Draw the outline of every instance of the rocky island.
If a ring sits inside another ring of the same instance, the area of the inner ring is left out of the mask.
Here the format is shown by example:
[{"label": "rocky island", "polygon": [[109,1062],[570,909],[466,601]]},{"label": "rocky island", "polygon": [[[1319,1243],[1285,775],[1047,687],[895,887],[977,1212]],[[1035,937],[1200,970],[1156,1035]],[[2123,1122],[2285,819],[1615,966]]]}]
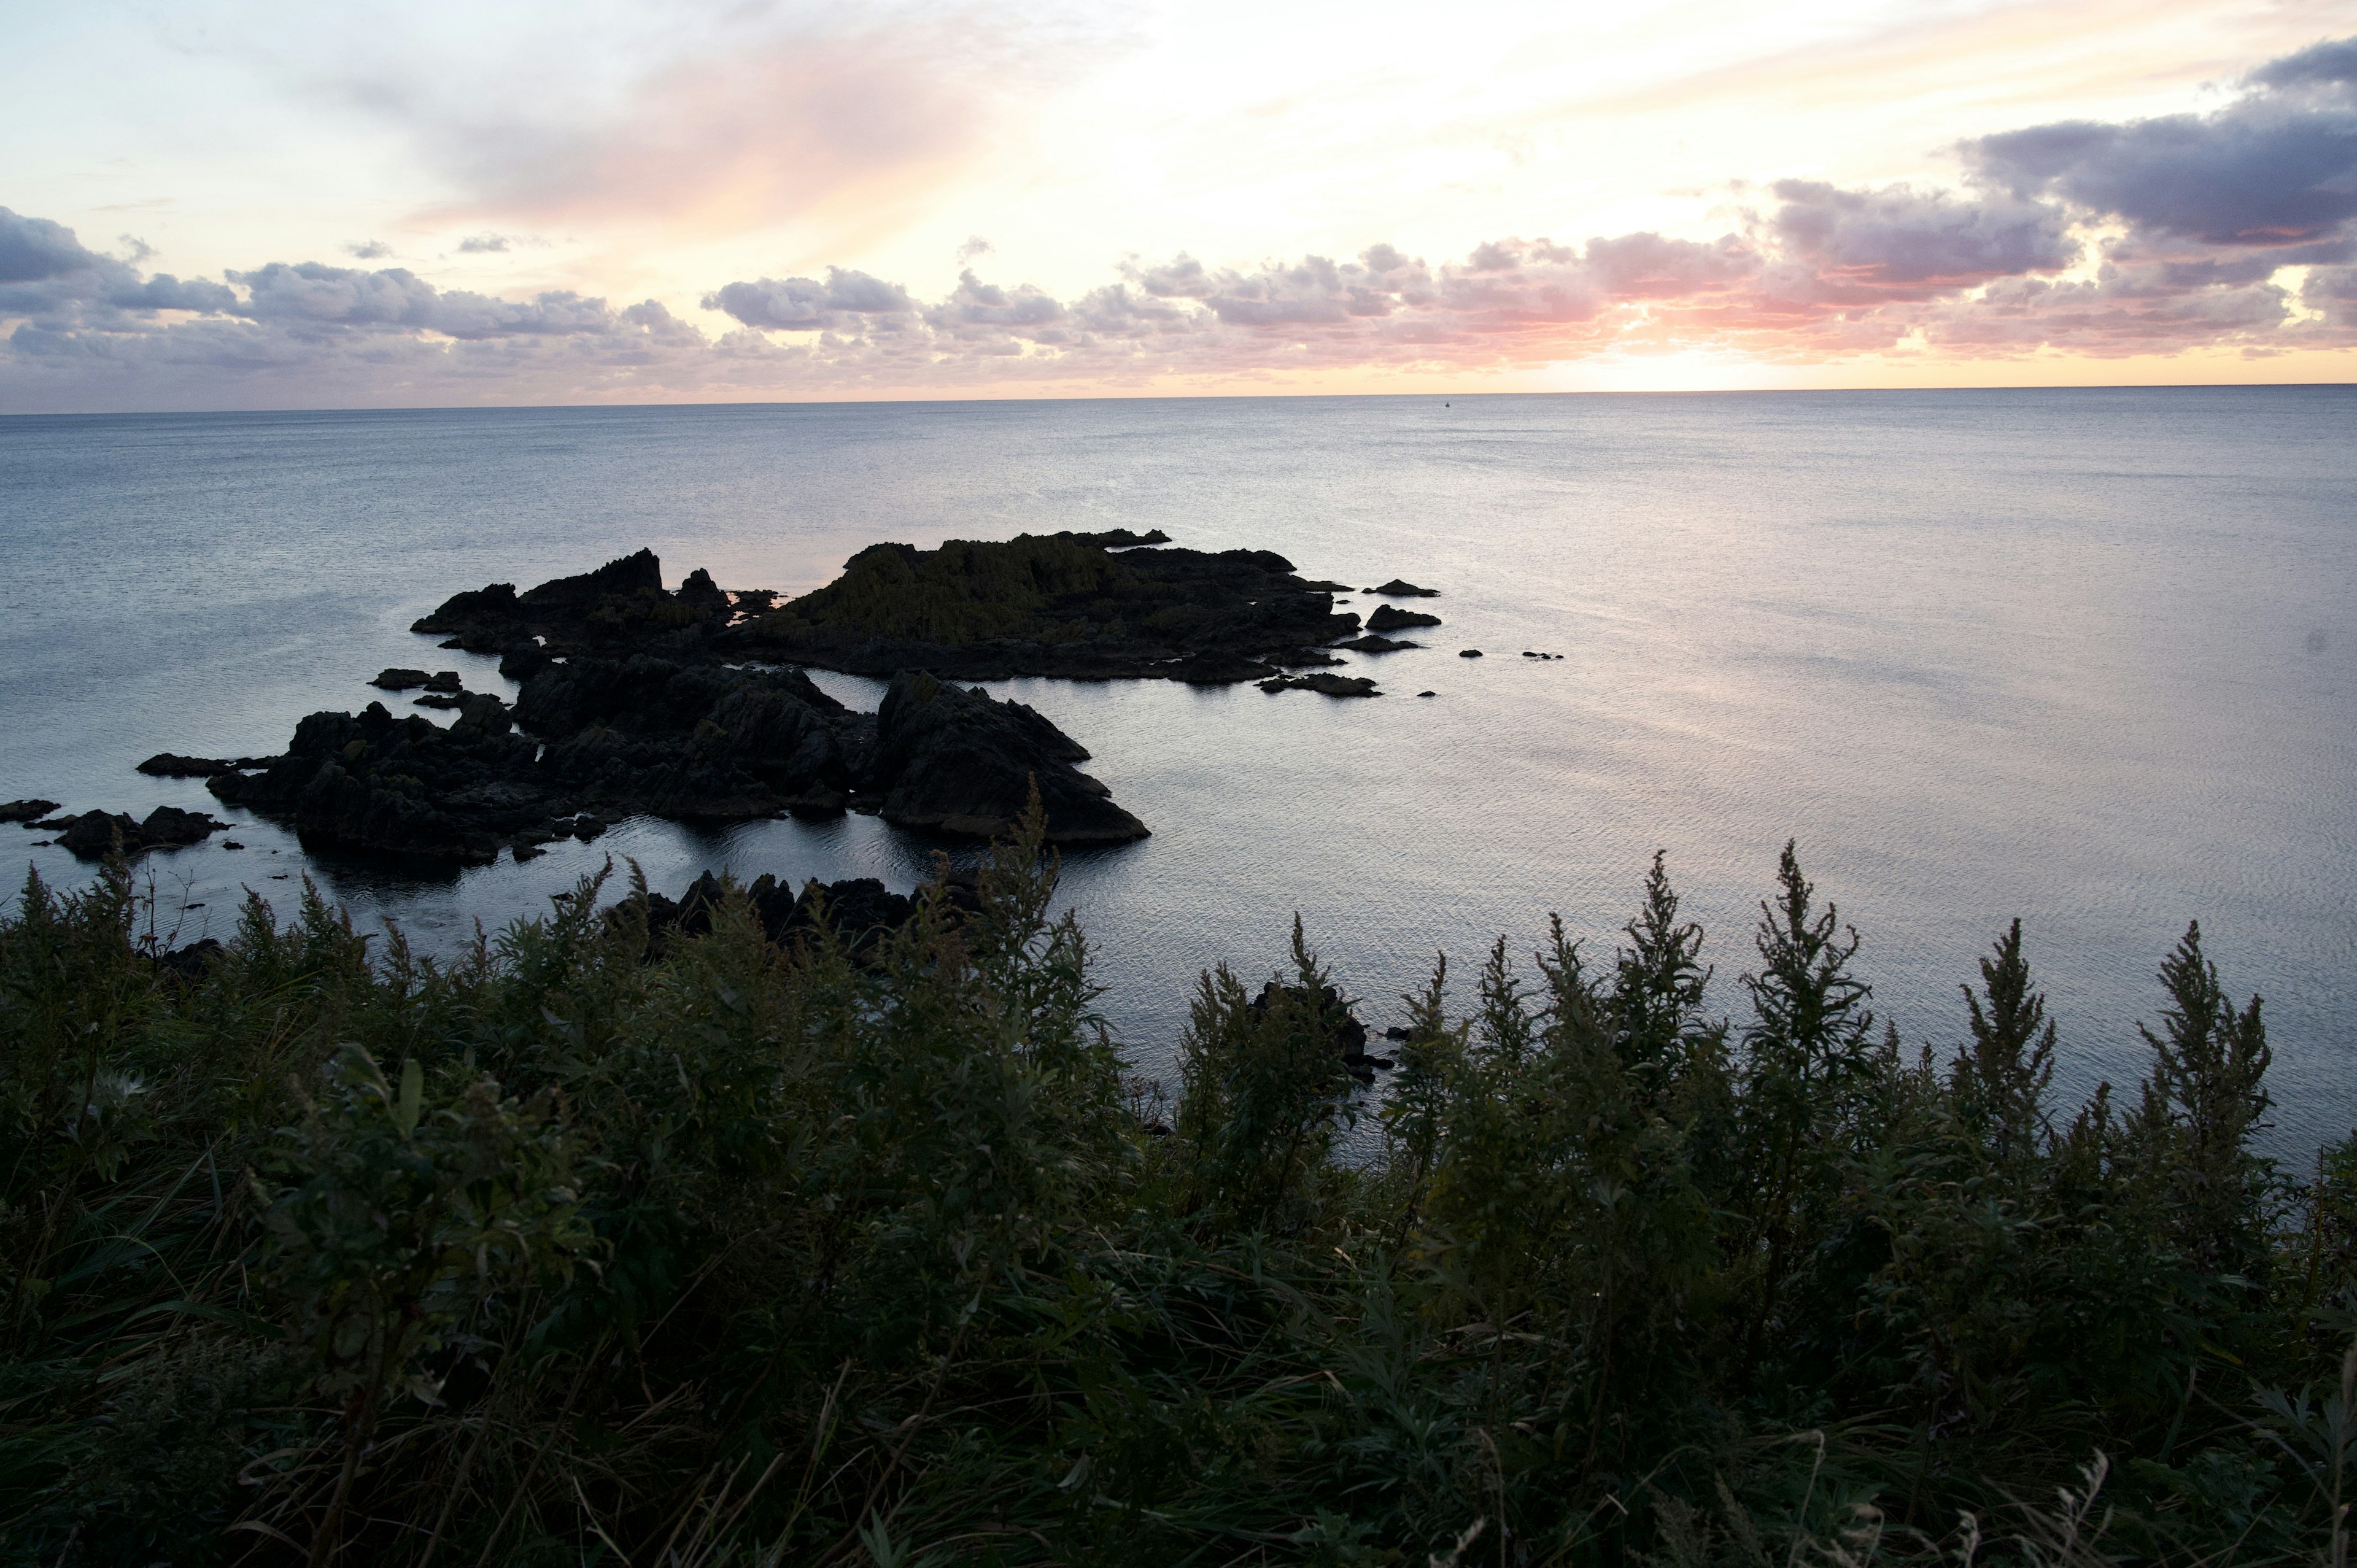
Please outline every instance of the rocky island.
[{"label": "rocky island", "polygon": [[[388,668],[370,684],[457,714],[447,729],[373,701],[358,713],[324,711],[304,719],[282,756],[229,760],[164,754],[146,766],[155,773],[202,778],[218,799],[291,823],[309,846],[481,864],[507,847],[524,859],[561,836],[592,837],[628,814],[724,822],[796,812],[874,811],[897,826],[978,840],[1007,831],[1038,789],[1049,843],[1068,846],[1129,843],[1149,830],[1077,765],[1090,753],[1032,707],[954,682],[1028,674],[1081,679],[1155,678],[1359,696],[1379,694],[1371,680],[1286,671],[1338,663],[1334,645],[1373,652],[1415,646],[1361,633],[1359,617],[1334,609],[1336,584],[1306,580],[1273,552],[1167,549],[1167,536],[1115,531],[945,543],[934,552],[888,542],[861,551],[828,586],[781,605],[773,590],[725,590],[703,569],[669,592],[650,550],[520,592],[510,583],[458,593],[412,626],[444,647],[500,656],[501,674],[522,683],[512,707],[496,694],[467,692],[457,672]],[[856,713],[817,688],[799,666],[892,677],[877,712]],[[1377,610],[1370,633],[1401,624],[1389,606]]]}]

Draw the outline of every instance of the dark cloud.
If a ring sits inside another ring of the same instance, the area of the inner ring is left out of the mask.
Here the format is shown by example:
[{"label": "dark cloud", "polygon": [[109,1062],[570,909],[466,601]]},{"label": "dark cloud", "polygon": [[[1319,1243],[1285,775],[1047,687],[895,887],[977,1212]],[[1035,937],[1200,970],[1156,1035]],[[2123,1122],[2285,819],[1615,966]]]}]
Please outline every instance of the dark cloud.
[{"label": "dark cloud", "polygon": [[82,247],[70,230],[48,220],[22,216],[0,207],[0,285],[38,283],[97,268],[106,260]]},{"label": "dark cloud", "polygon": [[143,239],[128,233],[118,235],[118,242],[124,247],[126,253],[124,259],[132,265],[139,265],[157,253],[156,248],[151,245]]},{"label": "dark cloud", "polygon": [[830,267],[825,282],[802,277],[730,283],[702,300],[704,309],[723,311],[747,327],[761,330],[791,331],[858,329],[868,317],[914,314],[917,304],[901,287],[856,271]]},{"label": "dark cloud", "polygon": [[2357,37],[2335,41],[2324,41],[2266,65],[2249,75],[2249,81],[2259,86],[2281,89],[2319,84],[2357,85]]},{"label": "dark cloud", "polygon": [[2114,124],[2083,121],[2051,124],[1981,138],[1964,149],[1978,177],[2019,198],[2056,198],[2089,213],[2124,220],[2139,232],[2215,245],[2280,246],[2310,242],[2344,232],[2357,209],[2357,39],[2323,43],[2254,71],[2244,97],[2209,115],[2183,114]]},{"label": "dark cloud", "polygon": [[1776,250],[1806,266],[1820,293],[1827,297],[1859,302],[1881,298],[1921,299],[2008,275],[2061,270],[2076,259],[2079,247],[2070,239],[2068,216],[2047,203],[2001,196],[1979,199],[1900,186],[1876,190],[1845,190],[1822,183],[1785,179],[1770,188],[1782,204],[1766,221]]}]

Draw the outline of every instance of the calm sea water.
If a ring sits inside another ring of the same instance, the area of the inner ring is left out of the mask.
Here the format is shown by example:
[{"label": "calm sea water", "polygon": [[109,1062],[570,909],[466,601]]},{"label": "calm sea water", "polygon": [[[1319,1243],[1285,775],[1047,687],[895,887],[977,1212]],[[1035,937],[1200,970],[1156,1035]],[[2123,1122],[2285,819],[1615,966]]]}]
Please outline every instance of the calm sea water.
[{"label": "calm sea water", "polygon": [[[1358,660],[1391,694],[1370,703],[1153,683],[1006,682],[1096,752],[1092,770],[1156,831],[1144,843],[1070,859],[1064,886],[1097,942],[1109,1017],[1142,1069],[1166,1070],[1197,971],[1220,960],[1261,973],[1280,961],[1292,916],[1380,1024],[1442,949],[1468,978],[1497,933],[1526,954],[1555,910],[1605,958],[1656,846],[1708,934],[1716,1007],[1740,1015],[1752,928],[1784,839],[1866,940],[1859,962],[1906,1038],[1947,1048],[1962,1033],[1961,980],[2016,914],[2063,1031],[2067,1094],[2140,1073],[2158,961],[2194,916],[2233,990],[2264,993],[2275,1051],[2276,1144],[2297,1155],[2357,1122],[2357,389],[1128,402],[0,419],[0,798],[45,794],[75,809],[213,805],[197,784],[144,779],[132,766],[159,748],[217,756],[276,751],[307,711],[360,706],[384,664],[461,665],[471,689],[503,690],[490,660],[437,651],[404,628],[454,589],[571,573],[651,544],[672,582],[704,565],[727,585],[810,589],[866,542],[1157,525],[1189,546],[1276,548],[1309,575],[1368,584],[1399,575],[1445,590],[1433,649]],[[645,820],[537,861],[427,879],[313,860],[265,822],[147,864],[183,939],[227,930],[244,886],[288,905],[306,868],[343,902],[444,948],[525,912],[614,854],[673,890],[704,867],[914,884],[932,848],[859,816],[706,832]],[[87,872],[27,833],[0,847],[60,882]],[[872,706],[875,683],[825,676],[836,694]]]}]

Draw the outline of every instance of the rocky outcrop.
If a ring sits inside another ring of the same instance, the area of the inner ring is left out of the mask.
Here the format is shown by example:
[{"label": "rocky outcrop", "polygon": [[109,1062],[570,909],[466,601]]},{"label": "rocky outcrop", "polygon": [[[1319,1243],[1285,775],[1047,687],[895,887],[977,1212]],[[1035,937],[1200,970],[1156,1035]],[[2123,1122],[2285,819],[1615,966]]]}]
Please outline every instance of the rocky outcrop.
[{"label": "rocky outcrop", "polygon": [[[646,915],[651,957],[659,955],[677,940],[708,934],[715,916],[732,889],[739,890],[770,940],[782,945],[820,937],[822,927],[844,941],[855,956],[864,956],[913,917],[918,904],[912,897],[892,892],[876,878],[851,878],[829,884],[809,879],[798,892],[768,873],[740,888],[706,871],[675,900],[656,893],[648,896]],[[953,906],[973,907],[971,878],[949,887]]]},{"label": "rocky outcrop", "polygon": [[29,826],[59,809],[57,801],[36,799],[25,799],[0,803],[0,822],[20,822]]},{"label": "rocky outcrop", "polygon": [[483,864],[507,846],[528,857],[540,844],[640,812],[688,821],[732,821],[872,803],[897,824],[981,837],[1003,832],[1021,812],[1037,777],[1052,843],[1106,843],[1145,836],[1146,829],[1071,764],[1088,754],[1033,709],[910,675],[895,682],[880,714],[853,714],[797,671],[688,663],[640,654],[623,660],[576,658],[549,667],[527,683],[512,713],[492,694],[466,694],[448,730],[372,703],[360,714],[318,713],[302,721],[285,756],[213,778],[207,786],[221,800],[290,822],[307,846]]},{"label": "rocky outcrop", "polygon": [[113,853],[133,859],[152,850],[182,847],[198,843],[230,825],[202,814],[167,806],[156,808],[143,822],[126,814],[94,811],[42,823],[43,827],[59,831],[56,843],[81,859],[97,859]]},{"label": "rocky outcrop", "polygon": [[1282,998],[1310,1012],[1315,1028],[1347,1070],[1360,1079],[1371,1079],[1376,1069],[1392,1069],[1395,1064],[1392,1059],[1371,1055],[1365,1050],[1369,1034],[1349,1002],[1329,984],[1312,988],[1300,984],[1285,984],[1272,978],[1249,1005],[1255,1014],[1264,1015]]},{"label": "rocky outcrop", "polygon": [[429,672],[422,670],[401,667],[387,667],[368,683],[379,689],[397,693],[425,686],[431,678]]},{"label": "rocky outcrop", "polygon": [[234,770],[236,764],[228,760],[185,756],[166,752],[155,755],[137,765],[136,771],[153,777],[181,779],[188,778],[208,778]]},{"label": "rocky outcrop", "polygon": [[1411,640],[1397,640],[1377,634],[1370,634],[1337,644],[1336,647],[1369,653],[1381,653],[1416,649],[1423,645]]},{"label": "rocky outcrop", "polygon": [[857,673],[883,675],[921,668],[944,680],[996,680],[1025,675],[1081,679],[1166,678],[1204,683],[1253,678],[1250,666],[1284,663],[1283,653],[1318,647],[1361,630],[1357,616],[1335,610],[1329,585],[1305,583],[1284,556],[1262,551],[1202,552],[1175,548],[1111,550],[1098,541],[1109,536],[1066,533],[990,542],[950,541],[932,552],[896,543],[874,545],[851,558],[836,582],[724,632],[719,642],[752,655]]},{"label": "rocky outcrop", "polygon": [[1381,585],[1361,590],[1371,595],[1398,597],[1429,597],[1439,596],[1439,590],[1421,587],[1397,577]]},{"label": "rocky outcrop", "polygon": [[1382,695],[1373,679],[1344,677],[1320,671],[1304,675],[1286,675],[1259,682],[1259,690],[1271,693],[1292,690],[1305,690],[1333,697],[1373,697]]},{"label": "rocky outcrop", "polygon": [[1383,633],[1412,628],[1442,625],[1440,618],[1423,612],[1404,610],[1394,606],[1386,605],[1377,607],[1367,618],[1367,627],[1370,632]]},{"label": "rocky outcrop", "polygon": [[1062,846],[1125,843],[1149,836],[1143,822],[1113,801],[1107,787],[1071,766],[1090,755],[1041,714],[1023,703],[996,700],[978,688],[967,691],[922,672],[903,672],[890,685],[877,715],[877,748],[870,788],[881,795],[880,814],[894,825],[983,839],[1005,833],[1022,817],[1035,782],[1045,815],[1047,841]]}]

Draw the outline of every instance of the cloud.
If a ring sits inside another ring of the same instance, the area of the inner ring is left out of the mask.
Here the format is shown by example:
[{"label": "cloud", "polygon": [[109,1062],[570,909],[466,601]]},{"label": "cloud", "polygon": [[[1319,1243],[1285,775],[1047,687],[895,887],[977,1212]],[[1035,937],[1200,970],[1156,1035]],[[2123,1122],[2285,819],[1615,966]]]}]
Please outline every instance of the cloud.
[{"label": "cloud", "polygon": [[118,235],[118,242],[127,252],[124,260],[135,266],[144,263],[157,253],[156,248],[151,245],[143,239],[128,233]]},{"label": "cloud", "polygon": [[962,266],[985,254],[991,253],[995,249],[991,242],[978,234],[971,237],[957,248],[954,260]]},{"label": "cloud", "polygon": [[456,247],[460,253],[497,253],[509,252],[511,242],[508,236],[495,233],[484,233],[463,238]]},{"label": "cloud", "polygon": [[2120,220],[2148,239],[2191,241],[2205,245],[2283,246],[2343,234],[2357,213],[2357,38],[2317,45],[2252,72],[2242,97],[2209,115],[2183,114],[2117,124],[2059,122],[1981,138],[1964,149],[1978,178],[2019,199],[2057,199],[2086,212]]},{"label": "cloud", "polygon": [[861,329],[869,317],[887,317],[915,314],[918,305],[902,288],[859,272],[830,267],[824,283],[803,277],[733,282],[702,299],[703,309],[723,311],[750,328],[784,331]]},{"label": "cloud", "polygon": [[2352,180],[2350,43],[2322,44],[2264,67],[2216,113],[2115,124],[2042,125],[1972,143],[1964,187],[1848,187],[1804,179],[1740,188],[1734,226],[1713,240],[1640,231],[1573,242],[1501,235],[1437,262],[1377,242],[1347,258],[1314,254],[1236,267],[1188,254],[1123,260],[1099,285],[1068,295],[990,279],[968,263],[938,299],[856,268],[727,281],[700,297],[730,324],[715,338],[651,300],[624,306],[567,290],[514,297],[440,288],[410,270],[279,263],[187,282],[90,251],[60,224],[0,209],[0,322],[16,321],[0,355],[0,408],[686,398],[1050,385],[1096,389],[1191,379],[1211,385],[1340,370],[1480,372],[1616,353],[1709,349],[1770,360],[1821,361],[1907,348],[1964,359],[2059,352],[2093,359],[2221,349],[2357,348],[2357,180]]},{"label": "cloud", "polygon": [[821,218],[874,226],[991,156],[1000,126],[1017,122],[1050,85],[1116,48],[1105,21],[1047,7],[954,11],[853,23],[849,13],[741,7],[716,38],[706,25],[675,28],[672,53],[612,86],[577,85],[569,97],[487,92],[473,74],[422,65],[404,70],[384,65],[341,85],[347,102],[396,121],[462,196],[416,217],[421,225],[485,220],[575,226],[660,224],[672,231],[722,235]]},{"label": "cloud", "polygon": [[372,240],[363,242],[349,243],[342,247],[347,253],[360,260],[373,260],[390,257],[394,253],[392,246],[381,241]]}]

